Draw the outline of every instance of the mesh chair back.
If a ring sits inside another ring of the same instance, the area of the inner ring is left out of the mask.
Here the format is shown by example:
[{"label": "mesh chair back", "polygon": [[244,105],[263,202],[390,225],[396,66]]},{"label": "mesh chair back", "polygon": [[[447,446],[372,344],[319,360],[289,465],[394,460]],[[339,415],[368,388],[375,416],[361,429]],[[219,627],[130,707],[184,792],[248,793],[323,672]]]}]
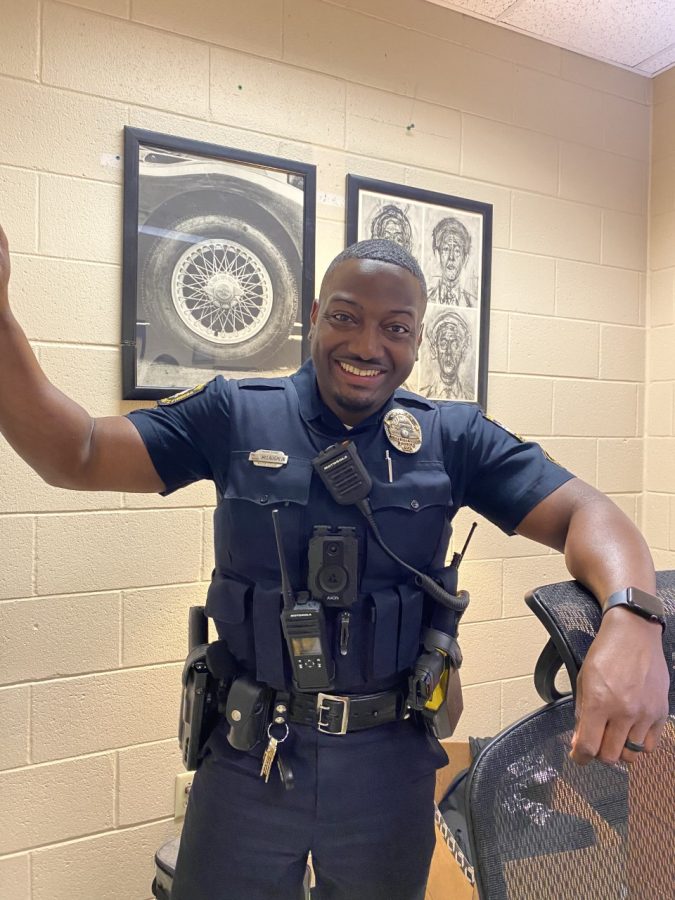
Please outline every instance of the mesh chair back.
[{"label": "mesh chair back", "polygon": [[[632,766],[593,763],[581,768],[568,758],[574,725],[574,701],[569,695],[531,714],[499,734],[477,758],[467,786],[470,839],[480,900],[642,900],[675,897],[675,681],[672,675],[673,633],[675,629],[675,571],[658,574],[658,589],[667,611],[666,653],[671,666],[670,716],[659,748],[653,754],[641,756]],[[578,670],[600,622],[598,604],[577,583],[569,582],[538,589],[533,593],[551,624],[552,640]]]}]

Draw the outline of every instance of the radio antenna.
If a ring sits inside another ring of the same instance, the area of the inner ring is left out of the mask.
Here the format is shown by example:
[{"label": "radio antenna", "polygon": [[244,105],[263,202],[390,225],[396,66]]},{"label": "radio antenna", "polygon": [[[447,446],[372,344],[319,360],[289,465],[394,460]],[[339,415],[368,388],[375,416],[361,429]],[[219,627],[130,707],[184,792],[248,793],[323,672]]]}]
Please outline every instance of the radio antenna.
[{"label": "radio antenna", "polygon": [[279,515],[279,509],[273,509],[272,514],[273,524],[281,573],[281,592],[285,609],[292,609],[295,604],[295,599],[288,574],[285,555],[283,547]]}]

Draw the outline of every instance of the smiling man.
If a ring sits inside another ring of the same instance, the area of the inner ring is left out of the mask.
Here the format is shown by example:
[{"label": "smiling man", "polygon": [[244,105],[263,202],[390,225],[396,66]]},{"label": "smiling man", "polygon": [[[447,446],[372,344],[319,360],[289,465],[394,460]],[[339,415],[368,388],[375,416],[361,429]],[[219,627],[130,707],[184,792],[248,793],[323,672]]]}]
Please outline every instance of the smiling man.
[{"label": "smiling man", "polygon": [[[313,853],[317,900],[422,900],[434,843],[433,795],[436,769],[447,759],[438,742],[408,710],[408,680],[436,609],[400,560],[441,580],[452,576],[445,564],[454,514],[468,505],[510,534],[515,532],[564,552],[569,570],[608,608],[579,678],[573,760],[631,761],[656,747],[667,713],[668,674],[659,627],[619,601],[626,587],[653,595],[656,583],[650,555],[640,534],[612,502],[550,460],[537,445],[520,440],[469,404],[431,401],[398,388],[411,371],[422,334],[427,287],[417,262],[394,242],[368,240],[347,249],[330,265],[312,312],[311,358],[291,378],[215,380],[126,417],[94,419],[47,381],[8,305],[9,252],[0,228],[0,428],[19,454],[50,483],[75,489],[170,492],[202,478],[214,481],[217,497],[214,524],[216,562],[206,607],[238,671],[229,696],[247,698],[251,714],[237,704],[217,723],[205,747],[191,790],[172,894],[174,900],[298,900],[308,852]],[[339,504],[314,469],[315,459],[334,444],[355,447],[371,481],[369,501],[381,540],[375,537],[356,506]],[[311,592],[316,629],[294,641],[282,615],[280,566],[271,513],[276,509],[292,590]],[[458,619],[445,618],[452,639]]]}]

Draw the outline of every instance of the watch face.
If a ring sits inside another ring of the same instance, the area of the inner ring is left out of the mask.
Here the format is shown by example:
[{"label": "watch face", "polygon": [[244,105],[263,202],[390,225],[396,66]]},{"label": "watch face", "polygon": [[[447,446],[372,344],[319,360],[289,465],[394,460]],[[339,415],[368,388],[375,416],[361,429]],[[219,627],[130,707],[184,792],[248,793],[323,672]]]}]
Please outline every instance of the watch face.
[{"label": "watch face", "polygon": [[661,601],[656,597],[646,592],[636,588],[629,588],[627,592],[627,605],[643,610],[646,613],[657,617],[661,619],[664,615],[664,610]]}]

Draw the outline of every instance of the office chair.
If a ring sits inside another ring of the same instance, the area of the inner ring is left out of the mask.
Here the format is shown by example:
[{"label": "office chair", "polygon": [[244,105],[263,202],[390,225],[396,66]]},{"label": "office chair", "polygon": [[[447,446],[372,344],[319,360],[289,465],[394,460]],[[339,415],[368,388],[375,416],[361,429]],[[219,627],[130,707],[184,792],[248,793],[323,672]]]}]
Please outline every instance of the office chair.
[{"label": "office chair", "polygon": [[[675,625],[675,571],[657,572],[657,591],[664,603],[668,625],[663,639],[670,670],[669,716],[659,748],[652,754],[639,756],[633,765],[609,765],[594,761],[582,768],[568,759],[574,724],[574,691],[577,673],[600,624],[600,610],[596,600],[576,582],[568,581],[535,589],[525,599],[551,636],[536,665],[535,684],[546,705],[501,732],[478,756],[469,775],[467,787],[468,831],[480,900],[655,900],[675,898]],[[556,687],[556,676],[564,664],[573,692],[565,694]]]}]

